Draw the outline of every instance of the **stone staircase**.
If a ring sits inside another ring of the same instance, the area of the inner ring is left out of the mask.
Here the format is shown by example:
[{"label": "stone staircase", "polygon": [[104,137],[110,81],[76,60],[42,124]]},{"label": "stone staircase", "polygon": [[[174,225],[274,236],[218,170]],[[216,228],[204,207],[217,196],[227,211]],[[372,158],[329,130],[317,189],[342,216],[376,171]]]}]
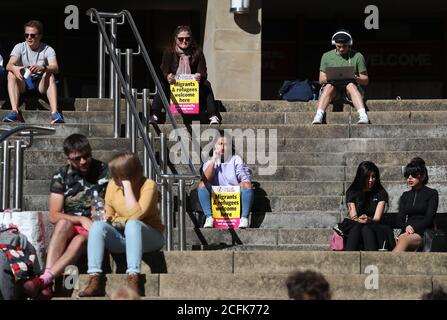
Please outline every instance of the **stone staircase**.
[{"label": "stone staircase", "polygon": [[[192,222],[188,220],[187,241],[189,249],[214,251],[164,252],[168,267],[166,272],[153,271],[146,273],[147,296],[163,298],[190,297],[186,292],[202,293],[205,298],[286,298],[284,280],[288,273],[296,269],[314,268],[327,275],[335,291],[334,297],[348,299],[385,298],[396,299],[417,298],[438,281],[444,282],[446,256],[440,253],[395,255],[388,253],[339,253],[327,252],[331,228],[345,212],[344,193],[355,175],[357,165],[364,160],[374,161],[379,167],[383,183],[390,196],[390,213],[396,212],[398,198],[406,188],[401,169],[413,156],[422,156],[428,165],[431,186],[437,188],[441,194],[438,212],[446,212],[447,150],[447,100],[430,100],[368,101],[370,125],[356,125],[357,115],[348,105],[340,112],[328,112],[326,125],[310,126],[316,108],[315,103],[292,103],[281,101],[223,101],[223,129],[277,129],[277,171],[271,176],[261,176],[258,169],[266,166],[258,163],[251,165],[258,186],[257,199],[261,196],[266,208],[253,213],[251,224],[257,227],[244,230],[214,230],[193,228]],[[27,102],[23,114],[28,124],[42,124],[56,128],[56,136],[36,138],[33,146],[25,152],[25,205],[27,210],[47,210],[49,179],[54,171],[63,163],[62,142],[67,135],[76,132],[88,135],[96,158],[107,162],[116,151],[126,150],[130,144],[125,138],[112,139],[112,101],[107,99],[70,99],[62,102],[66,124],[49,125],[49,111],[36,111],[47,107],[46,102],[31,100]],[[383,292],[366,290],[362,284],[365,278],[364,269],[366,257],[370,257],[374,263],[380,265],[379,271],[388,289]],[[238,261],[246,257],[254,257],[249,267],[240,269]],[[170,125],[159,125],[163,132],[170,132]],[[170,263],[175,255],[180,267]],[[331,264],[332,269],[325,269],[322,262]],[[110,289],[122,280],[112,280]],[[4,116],[9,111],[0,109],[0,117]],[[181,173],[185,166],[179,165],[175,168]],[[181,258],[192,257],[191,264]],[[190,272],[181,272],[182,268],[192,268]],[[120,274],[113,274],[112,278],[122,279]],[[228,269],[218,269],[223,264],[228,265]],[[432,261],[433,266],[429,266],[426,261]],[[356,283],[359,289],[350,286]],[[207,124],[200,129],[209,128]]]}]

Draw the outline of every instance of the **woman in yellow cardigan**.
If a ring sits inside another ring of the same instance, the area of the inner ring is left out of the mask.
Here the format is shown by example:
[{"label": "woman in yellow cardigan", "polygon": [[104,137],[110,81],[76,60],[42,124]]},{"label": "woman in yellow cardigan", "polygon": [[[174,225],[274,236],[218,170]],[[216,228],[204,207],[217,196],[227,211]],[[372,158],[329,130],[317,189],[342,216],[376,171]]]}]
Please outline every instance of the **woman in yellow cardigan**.
[{"label": "woman in yellow cardigan", "polygon": [[165,242],[163,234],[164,226],[161,222],[158,207],[158,194],[157,187],[155,182],[143,176],[141,163],[136,154],[127,152],[118,154],[109,162],[109,169],[113,180],[109,182],[106,192],[105,199],[106,221],[95,221],[89,230],[88,247],[88,265],[89,281],[87,287],[78,295],[82,297],[105,296],[105,282],[102,273],[102,263],[105,248],[114,253],[126,253],[128,281],[129,287],[139,293],[138,285],[142,253],[159,250],[163,247]]}]

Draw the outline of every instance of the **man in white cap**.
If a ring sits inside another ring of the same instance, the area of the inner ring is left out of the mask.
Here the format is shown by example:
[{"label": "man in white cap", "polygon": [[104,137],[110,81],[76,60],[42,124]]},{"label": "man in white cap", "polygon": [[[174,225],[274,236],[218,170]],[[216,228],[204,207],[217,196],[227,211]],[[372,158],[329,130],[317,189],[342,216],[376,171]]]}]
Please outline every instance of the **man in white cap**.
[{"label": "man in white cap", "polygon": [[[368,124],[369,120],[367,115],[363,98],[364,93],[362,87],[368,85],[369,79],[364,56],[360,53],[351,49],[353,42],[352,35],[346,30],[338,30],[332,37],[331,43],[335,46],[335,50],[331,50],[323,54],[320,65],[319,81],[322,86],[319,97],[317,111],[312,124],[319,124],[323,123],[325,112],[329,104],[335,101],[339,101],[351,104],[355,107],[359,114],[359,119],[357,123],[362,124]],[[348,67],[353,66],[355,74],[353,79],[346,81],[328,82],[326,71],[328,67]]]}]

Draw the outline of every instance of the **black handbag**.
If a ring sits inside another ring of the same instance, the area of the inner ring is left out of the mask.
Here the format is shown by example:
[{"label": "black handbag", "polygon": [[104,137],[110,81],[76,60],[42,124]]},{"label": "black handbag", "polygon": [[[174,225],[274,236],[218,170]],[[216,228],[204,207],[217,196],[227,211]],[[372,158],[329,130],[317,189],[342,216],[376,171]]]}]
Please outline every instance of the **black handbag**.
[{"label": "black handbag", "polygon": [[441,230],[426,229],[424,233],[424,237],[423,241],[424,249],[423,247],[424,252],[447,252],[447,235],[445,231]]}]

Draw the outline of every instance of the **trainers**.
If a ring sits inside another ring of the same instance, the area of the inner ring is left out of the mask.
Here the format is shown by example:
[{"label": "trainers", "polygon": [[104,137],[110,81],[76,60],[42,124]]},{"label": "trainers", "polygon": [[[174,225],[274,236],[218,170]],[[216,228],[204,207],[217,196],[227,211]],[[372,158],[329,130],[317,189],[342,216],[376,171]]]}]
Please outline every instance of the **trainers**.
[{"label": "trainers", "polygon": [[207,217],[204,225],[204,228],[213,228],[214,224],[214,218],[212,217]]},{"label": "trainers", "polygon": [[249,226],[249,222],[248,218],[244,217],[243,217],[240,219],[239,228],[248,228]]},{"label": "trainers", "polygon": [[43,287],[43,280],[39,277],[37,276],[33,278],[28,280],[23,284],[23,288],[26,295],[31,298],[36,298],[40,292]]},{"label": "trainers", "polygon": [[316,114],[313,120],[312,124],[322,124],[323,120],[323,115],[325,114],[317,113]]},{"label": "trainers", "polygon": [[210,122],[210,124],[220,124],[220,121],[218,117],[217,116],[213,116],[209,118]]},{"label": "trainers", "polygon": [[20,111],[13,111],[3,118],[3,122],[19,122],[24,123],[25,121]]},{"label": "trainers", "polygon": [[149,121],[149,123],[153,125],[157,125],[158,123],[158,117],[156,115],[152,115]]},{"label": "trainers", "polygon": [[55,113],[52,113],[52,119],[51,124],[60,123],[64,123],[64,119],[63,115],[59,112],[56,111]]},{"label": "trainers", "polygon": [[365,113],[366,114],[359,115],[359,119],[358,124],[369,124],[369,120],[367,114]]}]

